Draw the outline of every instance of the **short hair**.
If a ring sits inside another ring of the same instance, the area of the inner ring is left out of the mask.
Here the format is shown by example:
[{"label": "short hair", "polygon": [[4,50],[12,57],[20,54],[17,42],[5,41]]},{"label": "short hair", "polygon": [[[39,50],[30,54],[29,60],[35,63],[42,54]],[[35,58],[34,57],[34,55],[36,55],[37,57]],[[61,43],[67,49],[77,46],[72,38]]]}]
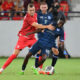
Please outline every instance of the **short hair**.
[{"label": "short hair", "polygon": [[28,8],[30,8],[34,7],[34,4],[33,3],[29,3],[28,6]]},{"label": "short hair", "polygon": [[40,5],[49,5],[45,2],[41,2]]}]

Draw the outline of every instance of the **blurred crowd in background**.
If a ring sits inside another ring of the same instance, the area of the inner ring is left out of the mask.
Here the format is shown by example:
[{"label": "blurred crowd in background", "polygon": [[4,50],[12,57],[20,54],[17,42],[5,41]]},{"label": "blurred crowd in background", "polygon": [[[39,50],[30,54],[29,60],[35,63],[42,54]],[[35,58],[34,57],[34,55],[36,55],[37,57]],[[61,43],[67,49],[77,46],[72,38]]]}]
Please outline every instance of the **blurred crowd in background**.
[{"label": "blurred crowd in background", "polygon": [[[0,0],[0,20],[4,19],[8,19],[7,20],[11,18],[9,17],[13,17],[14,20],[18,20],[19,18],[19,20],[23,19],[23,17],[26,13],[27,9],[27,5],[31,2],[34,3],[36,10],[37,12],[40,8],[40,3],[43,2],[47,2],[48,6],[48,10],[54,2],[57,1],[60,3],[60,10],[64,12],[72,11],[71,10],[71,0]],[[65,16],[69,15],[67,14],[69,13],[65,13]],[[2,16],[3,16],[3,17],[2,18]],[[6,18],[6,16],[7,16],[7,17]]]}]

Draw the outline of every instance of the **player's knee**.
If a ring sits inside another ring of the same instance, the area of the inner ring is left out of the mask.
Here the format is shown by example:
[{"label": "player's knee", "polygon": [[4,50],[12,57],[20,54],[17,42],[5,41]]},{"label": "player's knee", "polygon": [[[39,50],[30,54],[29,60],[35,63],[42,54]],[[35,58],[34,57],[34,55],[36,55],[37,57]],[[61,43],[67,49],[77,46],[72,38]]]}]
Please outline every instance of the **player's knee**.
[{"label": "player's knee", "polygon": [[29,59],[32,55],[33,54],[29,52],[26,56],[26,59]]},{"label": "player's knee", "polygon": [[58,49],[52,48],[52,52],[56,55],[60,54],[59,53]]}]

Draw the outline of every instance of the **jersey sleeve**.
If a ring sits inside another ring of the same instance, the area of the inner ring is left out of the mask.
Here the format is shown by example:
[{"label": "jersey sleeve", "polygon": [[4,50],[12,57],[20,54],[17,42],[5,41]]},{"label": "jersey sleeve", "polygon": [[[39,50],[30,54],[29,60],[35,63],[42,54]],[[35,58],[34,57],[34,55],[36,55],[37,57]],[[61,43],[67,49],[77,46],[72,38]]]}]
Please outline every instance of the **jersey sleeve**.
[{"label": "jersey sleeve", "polygon": [[64,40],[64,30],[62,30],[60,36],[60,42],[63,42]]}]

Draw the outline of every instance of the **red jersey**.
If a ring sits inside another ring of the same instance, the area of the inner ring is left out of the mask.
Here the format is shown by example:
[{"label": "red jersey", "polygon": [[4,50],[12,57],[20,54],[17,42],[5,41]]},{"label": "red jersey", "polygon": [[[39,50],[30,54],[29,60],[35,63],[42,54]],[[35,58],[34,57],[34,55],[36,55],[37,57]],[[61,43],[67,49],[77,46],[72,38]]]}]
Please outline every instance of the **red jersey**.
[{"label": "red jersey", "polygon": [[[25,36],[28,32],[32,32],[36,30],[36,29],[33,25],[32,27],[33,22],[37,22],[37,13],[34,14],[34,16],[29,16],[31,15],[27,13],[25,17],[24,16],[23,25],[21,29],[18,34],[18,35],[22,35]],[[32,38],[34,37],[34,34],[32,34],[27,37]]]}]

